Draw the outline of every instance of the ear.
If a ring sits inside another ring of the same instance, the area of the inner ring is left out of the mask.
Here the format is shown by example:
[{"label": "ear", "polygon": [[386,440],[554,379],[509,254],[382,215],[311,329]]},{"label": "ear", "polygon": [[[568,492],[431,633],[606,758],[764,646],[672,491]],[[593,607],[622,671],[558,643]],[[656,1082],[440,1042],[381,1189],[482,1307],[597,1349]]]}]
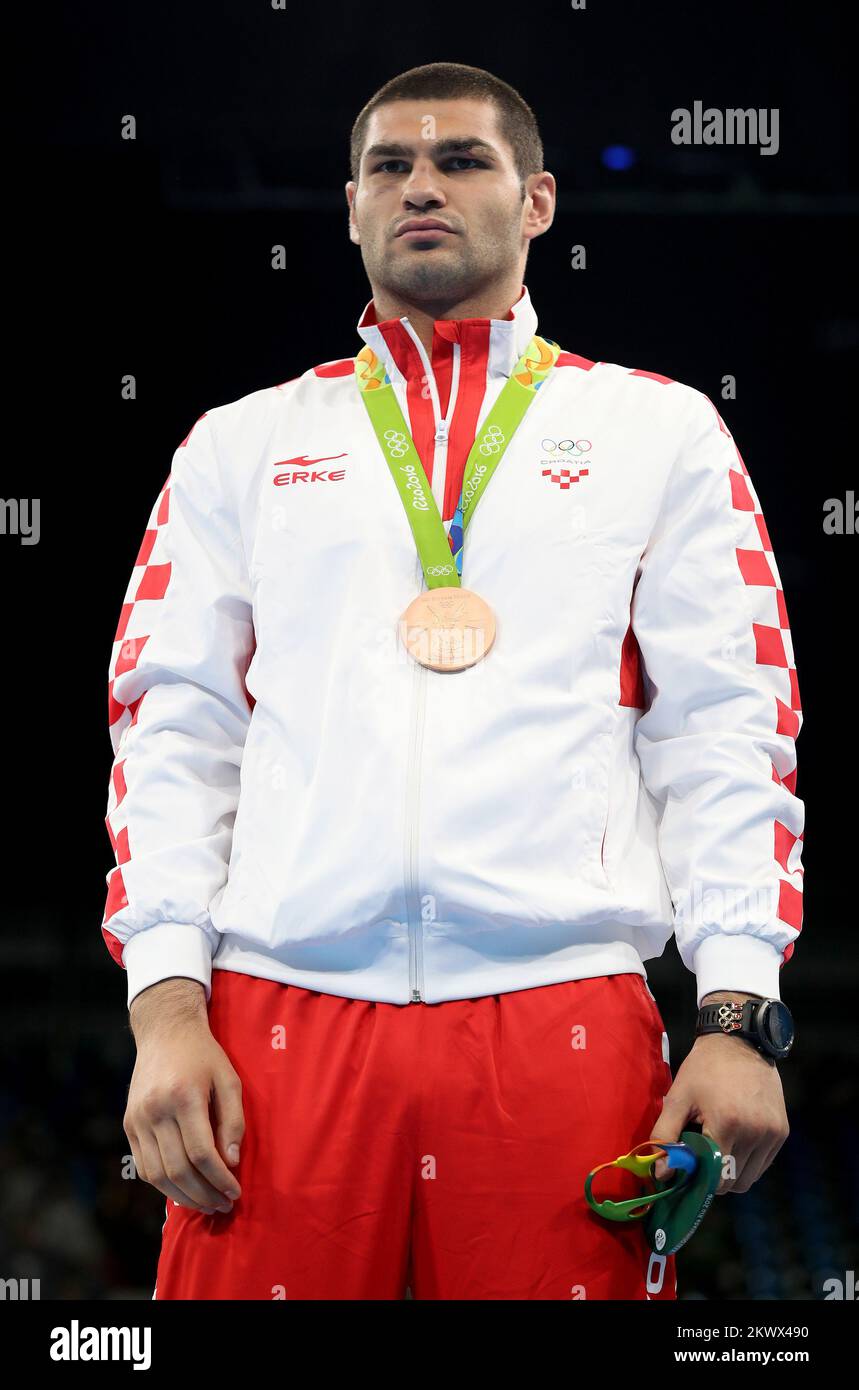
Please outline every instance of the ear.
[{"label": "ear", "polygon": [[355,198],[357,191],[357,183],[351,180],[345,184],[345,190],[347,201],[349,208],[349,236],[351,241],[356,244],[360,244],[360,238],[355,215]]},{"label": "ear", "polygon": [[530,240],[542,234],[551,226],[554,219],[556,204],[556,182],[552,174],[545,170],[528,177],[525,184],[526,194],[526,211],[523,224],[523,235]]}]

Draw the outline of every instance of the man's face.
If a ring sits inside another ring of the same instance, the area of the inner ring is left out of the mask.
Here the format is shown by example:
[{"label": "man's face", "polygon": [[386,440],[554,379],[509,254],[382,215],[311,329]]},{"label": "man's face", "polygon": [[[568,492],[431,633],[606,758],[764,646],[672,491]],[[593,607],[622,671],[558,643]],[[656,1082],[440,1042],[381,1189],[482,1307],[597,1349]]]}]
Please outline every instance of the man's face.
[{"label": "man's face", "polygon": [[[491,102],[461,99],[442,101],[395,101],[374,111],[368,123],[358,182],[345,185],[350,209],[350,239],[359,244],[369,282],[415,303],[437,304],[464,300],[493,282],[524,271],[528,240],[548,226],[545,217],[536,219],[529,195],[523,200],[512,151],[497,130],[495,109]],[[441,229],[406,230],[414,222],[441,223]],[[537,175],[526,182],[528,191]]]}]

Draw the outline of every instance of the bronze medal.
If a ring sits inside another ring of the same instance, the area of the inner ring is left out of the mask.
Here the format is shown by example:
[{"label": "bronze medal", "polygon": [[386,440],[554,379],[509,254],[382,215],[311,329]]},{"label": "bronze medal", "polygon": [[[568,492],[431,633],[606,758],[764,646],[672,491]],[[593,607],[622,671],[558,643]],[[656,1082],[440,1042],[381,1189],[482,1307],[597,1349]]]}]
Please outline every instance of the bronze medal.
[{"label": "bronze medal", "polygon": [[459,584],[431,586],[428,580],[452,574],[457,582],[462,571],[462,549],[465,531],[475,508],[517,428],[561,353],[558,345],[534,335],[484,421],[465,461],[461,493],[454,519],[458,519],[457,549],[445,528],[422,463],[401,410],[384,362],[367,344],[355,359],[355,380],[383,456],[387,462],[411,527],[428,588],[415,597],[398,621],[402,644],[418,664],[438,672],[460,671],[475,665],[489,652],[496,635],[495,616],[484,598]]},{"label": "bronze medal", "polygon": [[461,586],[443,586],[425,590],[411,602],[399,620],[400,638],[410,654],[419,664],[439,672],[459,671],[474,665],[484,657],[493,643],[496,633],[495,617],[490,605],[475,592]]}]

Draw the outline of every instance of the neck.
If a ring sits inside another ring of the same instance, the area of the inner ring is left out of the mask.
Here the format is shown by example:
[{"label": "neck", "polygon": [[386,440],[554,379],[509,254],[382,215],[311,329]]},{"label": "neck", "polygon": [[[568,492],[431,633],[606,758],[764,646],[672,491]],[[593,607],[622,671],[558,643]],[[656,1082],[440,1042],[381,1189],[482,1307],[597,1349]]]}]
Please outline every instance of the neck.
[{"label": "neck", "polygon": [[499,319],[507,317],[512,306],[521,295],[522,276],[518,273],[503,284],[451,301],[450,299],[426,300],[416,303],[382,287],[373,286],[373,300],[377,317],[380,322],[392,318],[407,317],[429,355],[432,349],[434,322],[439,319],[489,318]]}]

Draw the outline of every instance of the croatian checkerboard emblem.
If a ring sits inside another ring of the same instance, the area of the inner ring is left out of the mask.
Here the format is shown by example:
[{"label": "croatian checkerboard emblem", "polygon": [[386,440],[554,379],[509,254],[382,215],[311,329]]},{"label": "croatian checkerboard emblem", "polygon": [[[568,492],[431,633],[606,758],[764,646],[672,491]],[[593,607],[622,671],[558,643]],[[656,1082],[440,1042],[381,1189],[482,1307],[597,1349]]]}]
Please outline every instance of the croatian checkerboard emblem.
[{"label": "croatian checkerboard emblem", "polygon": [[589,475],[589,456],[593,442],[584,438],[577,439],[567,438],[556,440],[545,437],[541,442],[541,475],[550,482],[565,490]]}]

